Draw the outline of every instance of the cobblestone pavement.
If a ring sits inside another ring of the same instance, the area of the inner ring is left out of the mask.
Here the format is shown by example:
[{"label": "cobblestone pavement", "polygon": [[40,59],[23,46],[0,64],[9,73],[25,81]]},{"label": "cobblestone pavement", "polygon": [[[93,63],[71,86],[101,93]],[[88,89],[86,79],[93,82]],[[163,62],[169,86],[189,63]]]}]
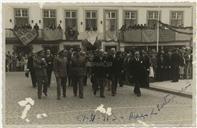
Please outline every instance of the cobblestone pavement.
[{"label": "cobblestone pavement", "polygon": [[[192,99],[175,95],[151,90],[145,89],[141,89],[142,93],[142,97],[136,97],[133,93],[133,87],[129,86],[118,87],[117,96],[113,97],[110,94],[106,89],[105,93],[106,99],[99,98],[99,95],[93,96],[90,84],[84,88],[84,99],[79,99],[78,97],[74,97],[72,91],[72,87],[67,87],[67,97],[60,100],[56,100],[56,85],[54,75],[52,78],[52,84],[48,91],[48,97],[44,97],[40,100],[37,99],[37,89],[32,88],[30,78],[25,78],[24,73],[6,73],[6,80],[5,89],[6,93],[5,100],[5,123],[9,125],[17,125],[21,128],[20,125],[29,124],[28,126],[45,124],[52,125],[51,128],[55,125],[76,124],[118,124],[136,126],[134,125],[151,126],[159,124],[163,126],[164,125],[192,125]],[[23,100],[28,97],[30,97],[36,102],[28,112],[27,115],[29,122],[21,119],[20,117],[24,108],[18,105],[18,101]],[[99,111],[95,112],[95,109],[103,103],[105,109],[111,106],[112,112],[112,116],[107,116],[107,114],[103,114]],[[46,113],[48,117],[44,117],[40,119],[36,118],[36,114]]]}]

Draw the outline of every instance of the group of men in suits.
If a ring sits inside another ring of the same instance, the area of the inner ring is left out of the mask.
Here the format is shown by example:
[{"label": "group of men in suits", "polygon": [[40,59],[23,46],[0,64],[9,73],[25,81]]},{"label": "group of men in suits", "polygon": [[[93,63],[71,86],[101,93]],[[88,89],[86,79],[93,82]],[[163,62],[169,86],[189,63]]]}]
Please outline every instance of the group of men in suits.
[{"label": "group of men in suits", "polygon": [[[142,51],[136,50],[128,54],[124,54],[120,51],[116,52],[114,48],[110,49],[107,53],[102,50],[95,50],[87,52],[82,51],[78,47],[77,49],[65,50],[67,49],[62,50],[55,56],[51,54],[50,50],[41,51],[36,54],[32,54],[28,59],[27,67],[31,75],[32,83],[33,87],[38,87],[38,98],[41,99],[42,91],[46,97],[47,95],[47,90],[50,86],[51,76],[53,70],[56,78],[57,88],[57,99],[60,100],[61,96],[66,97],[66,91],[67,79],[69,86],[73,86],[73,95],[82,98],[84,97],[83,90],[84,87],[87,83],[87,78],[90,77],[92,85],[93,93],[95,96],[100,89],[100,97],[105,99],[105,87],[108,87],[108,90],[111,90],[111,95],[114,96],[117,94],[117,90],[118,84],[121,88],[123,85],[125,80],[127,79],[133,83],[134,87],[134,92],[139,98],[141,95],[140,87],[149,87],[149,75],[151,63],[150,58],[146,51]],[[179,55],[175,49],[171,57],[172,61],[171,62],[173,78],[173,81],[178,81],[179,71],[180,59]]]}]

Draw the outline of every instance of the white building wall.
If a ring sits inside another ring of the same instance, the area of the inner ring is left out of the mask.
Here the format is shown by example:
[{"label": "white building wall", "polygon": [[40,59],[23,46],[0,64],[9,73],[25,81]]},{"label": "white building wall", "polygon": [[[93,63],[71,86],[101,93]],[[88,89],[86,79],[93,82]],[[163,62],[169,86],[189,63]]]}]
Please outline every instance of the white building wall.
[{"label": "white building wall", "polygon": [[[59,5],[60,6],[51,4],[50,6],[48,5],[44,5],[43,8],[46,8],[57,9],[57,26],[60,22],[60,20],[62,21],[61,25],[64,31],[65,29],[64,9],[73,9],[78,11],[78,29],[79,33],[84,33],[85,31],[85,13],[84,15],[85,10],[90,9],[97,10],[98,14],[97,25],[99,34],[104,32],[104,15],[103,17],[104,12],[103,11],[108,9],[109,10],[117,10],[118,12],[118,28],[122,27],[123,21],[123,14],[124,10],[137,10],[137,20],[138,24],[146,24],[147,22],[147,11],[150,10],[161,10],[161,21],[168,24],[170,23],[170,11],[184,11],[184,26],[192,26],[192,8],[188,7],[159,7],[153,7],[133,6],[130,7],[126,6],[113,6],[115,7],[109,6],[84,6],[86,5],[80,6],[75,6],[63,5],[59,4]],[[21,3],[23,4],[14,3],[16,4],[8,4],[4,5],[6,15],[5,16],[5,28],[13,28],[14,24],[14,8],[29,8],[29,23],[33,26],[36,22],[42,29],[43,24],[42,9],[39,4],[27,4]],[[31,20],[35,21],[32,25]],[[41,20],[41,24],[39,24],[39,20]],[[10,19],[12,19],[12,23],[11,24]],[[83,35],[84,34],[80,35],[83,36]],[[101,23],[102,20],[102,25]]]}]

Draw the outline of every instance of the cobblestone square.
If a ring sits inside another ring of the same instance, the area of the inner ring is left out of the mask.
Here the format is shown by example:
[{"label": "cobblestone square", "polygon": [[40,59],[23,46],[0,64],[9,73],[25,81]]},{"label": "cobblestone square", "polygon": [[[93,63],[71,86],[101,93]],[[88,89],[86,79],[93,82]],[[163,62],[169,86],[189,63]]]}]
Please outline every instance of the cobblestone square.
[{"label": "cobblestone square", "polygon": [[[180,96],[162,92],[146,89],[141,89],[142,93],[142,97],[136,97],[133,92],[133,86],[128,86],[118,87],[117,94],[114,98],[109,91],[105,90],[105,94],[106,98],[102,98],[93,95],[90,84],[84,87],[84,100],[73,96],[72,87],[67,87],[67,97],[60,100],[56,100],[56,82],[54,76],[52,78],[52,84],[48,91],[48,96],[44,97],[40,100],[37,99],[37,89],[33,88],[32,87],[30,78],[26,78],[22,72],[16,72],[14,73],[6,73],[5,96],[5,123],[10,127],[14,126],[18,126],[24,125],[29,127],[39,125],[52,125],[51,127],[55,125],[59,125],[78,124],[80,127],[80,124],[106,124],[104,125],[113,124],[118,124],[135,126],[140,125],[144,126],[165,125],[191,126],[192,122],[192,99],[190,98]],[[19,106],[18,102],[28,97],[32,98],[35,103],[32,107],[27,113],[27,117],[29,121],[22,120],[20,117],[24,108]],[[112,115],[108,116],[98,111],[94,112],[99,105],[103,104],[105,109],[111,108]],[[45,112],[47,116],[42,118],[36,118],[37,114],[41,114]]]}]

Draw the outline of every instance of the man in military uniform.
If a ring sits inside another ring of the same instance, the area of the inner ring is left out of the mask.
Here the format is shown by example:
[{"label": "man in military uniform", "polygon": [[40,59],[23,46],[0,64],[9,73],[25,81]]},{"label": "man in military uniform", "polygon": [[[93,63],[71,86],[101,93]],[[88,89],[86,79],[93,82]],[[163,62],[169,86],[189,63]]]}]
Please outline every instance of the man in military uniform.
[{"label": "man in military uniform", "polygon": [[83,82],[86,71],[86,57],[80,52],[80,48],[78,48],[71,59],[71,69],[72,83],[74,96],[77,96],[77,91],[79,88],[79,97],[82,98],[83,98],[84,94],[83,96],[83,88],[84,84]]},{"label": "man in military uniform", "polygon": [[66,95],[66,90],[67,74],[67,65],[68,61],[66,56],[64,55],[65,53],[65,51],[61,51],[60,53],[59,51],[59,55],[54,59],[54,73],[56,78],[57,86],[57,100],[60,100],[61,92],[61,88],[62,86],[63,96],[65,99]]},{"label": "man in military uniform", "polygon": [[105,66],[108,66],[106,65],[105,65],[105,61],[104,59],[103,52],[101,49],[96,55],[93,60],[94,64],[93,71],[93,73],[95,77],[95,84],[93,84],[93,91],[95,96],[96,94],[96,93],[99,87],[100,87],[100,96],[101,98],[105,98],[104,93],[104,83],[106,75],[106,70]]},{"label": "man in military uniform", "polygon": [[38,99],[41,99],[42,94],[42,90],[43,88],[43,92],[46,97],[47,95],[47,86],[48,82],[47,75],[47,63],[44,57],[45,57],[44,55],[44,51],[41,51],[36,54],[38,54],[33,61],[33,64],[35,68],[35,73],[37,81],[38,91]]},{"label": "man in military uniform", "polygon": [[48,48],[46,51],[46,57],[45,57],[47,64],[47,71],[48,83],[48,87],[50,87],[51,80],[51,76],[53,68],[53,57],[50,50]]}]

